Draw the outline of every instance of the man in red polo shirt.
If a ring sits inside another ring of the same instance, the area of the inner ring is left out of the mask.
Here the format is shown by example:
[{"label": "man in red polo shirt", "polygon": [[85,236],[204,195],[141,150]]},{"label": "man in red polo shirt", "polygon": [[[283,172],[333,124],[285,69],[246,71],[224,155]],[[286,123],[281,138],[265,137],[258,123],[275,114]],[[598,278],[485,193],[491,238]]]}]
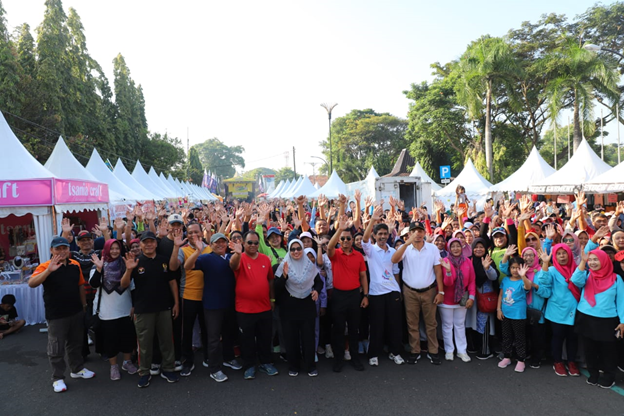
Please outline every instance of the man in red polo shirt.
[{"label": "man in red polo shirt", "polygon": [[[344,365],[344,343],[345,321],[348,327],[349,345],[357,351],[359,337],[358,330],[360,323],[360,308],[368,307],[368,283],[366,275],[366,266],[363,255],[353,249],[353,238],[351,230],[351,225],[348,221],[346,215],[342,216],[339,222],[339,228],[330,241],[328,245],[327,253],[332,265],[333,274],[332,315],[333,330],[332,345],[335,356],[335,362],[333,368],[334,372],[340,372]],[[351,363],[357,371],[363,371],[364,367],[356,354],[352,354]],[[340,213],[343,214],[346,200],[345,195],[340,195]],[[339,241],[341,248],[335,248]]]}]

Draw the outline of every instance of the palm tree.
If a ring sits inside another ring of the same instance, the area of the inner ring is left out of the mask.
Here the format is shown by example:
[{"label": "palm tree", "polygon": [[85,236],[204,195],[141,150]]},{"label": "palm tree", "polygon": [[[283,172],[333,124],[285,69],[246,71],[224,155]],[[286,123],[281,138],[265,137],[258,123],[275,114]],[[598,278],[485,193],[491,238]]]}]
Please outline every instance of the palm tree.
[{"label": "palm tree", "polygon": [[484,36],[469,46],[467,50],[461,58],[457,69],[459,74],[459,81],[456,87],[456,91],[459,102],[466,107],[470,116],[474,119],[482,118],[485,109],[485,125],[484,129],[486,162],[490,182],[494,177],[492,135],[491,127],[492,121],[492,106],[496,91],[505,92],[512,101],[515,88],[513,82],[520,77],[522,70],[512,49],[504,39],[496,37]]},{"label": "palm tree", "polygon": [[581,131],[582,127],[591,135],[596,127],[593,118],[594,99],[599,98],[603,95],[613,102],[618,99],[619,95],[617,84],[619,77],[616,62],[610,57],[600,55],[584,49],[575,39],[567,37],[562,39],[561,45],[550,54],[545,57],[541,65],[544,71],[548,71],[552,73],[546,89],[552,119],[556,122],[557,115],[563,109],[572,106],[573,110],[573,138],[574,150],[576,150],[582,139],[583,135]]}]

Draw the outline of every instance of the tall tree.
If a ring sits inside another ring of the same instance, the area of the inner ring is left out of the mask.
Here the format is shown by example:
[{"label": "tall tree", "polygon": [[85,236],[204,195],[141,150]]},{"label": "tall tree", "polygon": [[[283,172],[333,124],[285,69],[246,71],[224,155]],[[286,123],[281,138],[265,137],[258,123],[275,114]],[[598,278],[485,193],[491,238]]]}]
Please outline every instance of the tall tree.
[{"label": "tall tree", "polygon": [[203,179],[203,171],[204,169],[200,160],[198,150],[194,147],[192,147],[189,152],[188,176],[193,183],[197,185],[201,186]]},{"label": "tall tree", "polygon": [[292,181],[296,176],[294,170],[289,167],[284,167],[280,169],[275,173],[275,183],[278,184],[278,183],[283,181],[290,180]]},{"label": "tall tree", "polygon": [[236,172],[236,165],[244,169],[245,163],[244,158],[241,156],[244,151],[243,146],[228,146],[216,138],[212,138],[192,147],[197,149],[200,158],[205,168],[216,174],[220,178],[225,179],[233,177]]},{"label": "tall tree", "polygon": [[5,11],[0,1],[0,108],[13,113],[19,113],[24,99],[23,92],[20,88],[22,69],[18,61],[16,51],[13,43],[10,38],[6,25]]}]

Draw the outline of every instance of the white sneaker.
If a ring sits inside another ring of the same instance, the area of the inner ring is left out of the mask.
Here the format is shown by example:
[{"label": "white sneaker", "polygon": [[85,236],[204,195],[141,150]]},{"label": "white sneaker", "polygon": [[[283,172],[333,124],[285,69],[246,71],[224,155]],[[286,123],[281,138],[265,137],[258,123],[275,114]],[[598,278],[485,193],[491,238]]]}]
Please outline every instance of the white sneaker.
[{"label": "white sneaker", "polygon": [[378,366],[378,358],[376,357],[374,357],[369,359],[369,365],[372,366]]},{"label": "white sneaker", "polygon": [[348,361],[352,359],[349,350],[346,350],[344,354],[344,360]]},{"label": "white sneaker", "polygon": [[326,358],[331,359],[329,358],[334,358],[334,354],[332,348],[330,344],[327,344],[325,347],[325,354]]},{"label": "white sneaker", "polygon": [[405,363],[405,360],[400,356],[402,355],[395,355],[391,353],[390,355],[389,353],[389,359],[393,360],[396,363],[394,364],[400,365]]},{"label": "white sneaker", "polygon": [[94,377],[95,373],[85,368],[84,368],[77,373],[70,373],[71,378],[78,378],[89,379]]},{"label": "white sneaker", "polygon": [[448,361],[453,361],[454,359],[454,354],[452,353],[445,353],[445,359]]},{"label": "white sneaker", "polygon": [[57,380],[53,382],[53,384],[54,392],[57,393],[63,392],[67,390],[66,383],[65,385],[64,380]]},{"label": "white sneaker", "polygon": [[[159,375],[161,370],[160,369],[160,364],[151,364],[150,373],[150,375],[155,376]],[[206,365],[205,365],[206,367],[208,366]]]},{"label": "white sneaker", "polygon": [[179,361],[175,361],[174,366],[174,371],[178,372],[182,370],[183,368],[183,366],[181,362]]},{"label": "white sneaker", "polygon": [[467,362],[466,363],[471,361],[471,359],[468,354],[464,353],[458,353],[457,355],[463,362]]},{"label": "white sneaker", "polygon": [[92,339],[90,335],[88,335],[88,345],[90,346],[94,345],[94,341]]}]

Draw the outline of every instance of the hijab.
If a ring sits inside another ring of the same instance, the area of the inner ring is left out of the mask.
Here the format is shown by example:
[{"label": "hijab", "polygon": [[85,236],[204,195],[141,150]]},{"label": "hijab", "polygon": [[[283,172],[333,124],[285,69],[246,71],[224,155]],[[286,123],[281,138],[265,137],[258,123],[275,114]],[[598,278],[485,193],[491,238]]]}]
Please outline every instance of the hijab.
[{"label": "hijab", "polygon": [[[480,237],[478,237],[473,240],[472,245],[473,254],[472,255],[472,260],[473,266],[475,273],[475,282],[477,287],[482,287],[483,285],[488,279],[485,269],[483,268],[482,259],[485,257],[479,257],[474,254],[474,249],[478,243],[479,244],[483,245],[485,254],[488,255],[487,250],[488,244],[487,240]],[[496,272],[498,281],[499,273],[493,261],[491,266]]]},{"label": "hijab", "polygon": [[565,231],[562,237],[562,241],[568,236],[574,239],[574,241],[573,246],[571,250],[574,256],[574,259],[577,265],[580,263],[581,259],[582,249],[577,235],[572,232],[568,231]]},{"label": "hijab", "polygon": [[525,238],[530,235],[535,237],[536,238],[538,243],[538,246],[541,250],[542,246],[541,240],[538,234],[534,231],[529,231],[525,233]]},{"label": "hijab", "polygon": [[462,265],[468,259],[464,256],[463,249],[459,256],[453,256],[450,249],[453,242],[457,242],[461,246],[461,241],[456,238],[451,238],[447,244],[448,258],[455,269],[457,274],[457,277],[455,281],[455,285],[454,302],[459,303],[466,289],[464,282],[464,277],[462,269]]},{"label": "hijab", "polygon": [[[528,251],[532,251],[534,255],[534,259],[532,264],[526,264],[530,268],[526,273],[526,277],[532,282],[534,282],[535,273],[539,270],[540,266],[539,261],[539,257],[536,250],[531,247],[527,247],[522,250],[521,256],[523,255]],[[530,290],[527,294],[527,304],[532,304],[532,298],[533,290]]]},{"label": "hijab", "polygon": [[[462,246],[462,253],[464,257],[469,258],[472,254],[472,250],[470,246],[466,243],[465,242]],[[465,232],[461,231],[462,230],[458,230],[453,233],[453,238],[457,238],[457,235],[460,234],[465,237]],[[460,242],[461,244],[461,239]]]},{"label": "hijab", "polygon": [[[102,288],[109,294],[115,291],[121,295],[127,288],[122,288],[120,284],[121,279],[125,271],[125,264],[122,258],[122,249],[121,242],[115,239],[108,239],[105,243],[102,253],[102,258],[104,262],[102,273]],[[111,258],[110,251],[113,244],[118,244],[120,251],[120,255],[115,259]]]},{"label": "hijab", "polygon": [[[284,275],[283,269],[285,263],[288,263],[288,273],[286,283],[286,288],[290,295],[299,299],[303,299],[309,296],[312,290],[315,278],[318,272],[316,267],[308,258],[304,251],[303,241],[296,239],[292,239],[288,245],[288,251],[285,257],[277,269],[275,274],[278,278]],[[302,257],[296,261],[290,254],[290,250],[295,243],[300,245],[302,252]]]},{"label": "hijab", "polygon": [[[448,253],[447,250],[446,250],[442,249],[444,250],[439,250],[440,252],[440,257],[443,258],[444,258],[448,257]],[[434,241],[435,244],[435,240],[436,242],[438,238],[442,238],[444,240],[445,238],[443,234],[438,234],[435,238]]]},{"label": "hijab", "polygon": [[[563,276],[568,285],[569,290],[570,290],[578,303],[581,293],[579,288],[571,282],[571,278],[577,266],[572,253],[571,249],[564,243],[560,243],[555,245],[552,249],[552,261],[553,265],[558,272]],[[556,255],[559,250],[564,250],[568,255],[568,262],[565,266],[558,263]]]},{"label": "hijab", "polygon": [[593,307],[596,305],[595,295],[608,289],[616,282],[617,276],[613,271],[613,264],[607,253],[599,249],[590,252],[598,257],[601,266],[599,270],[590,270],[583,294],[588,303]]}]

